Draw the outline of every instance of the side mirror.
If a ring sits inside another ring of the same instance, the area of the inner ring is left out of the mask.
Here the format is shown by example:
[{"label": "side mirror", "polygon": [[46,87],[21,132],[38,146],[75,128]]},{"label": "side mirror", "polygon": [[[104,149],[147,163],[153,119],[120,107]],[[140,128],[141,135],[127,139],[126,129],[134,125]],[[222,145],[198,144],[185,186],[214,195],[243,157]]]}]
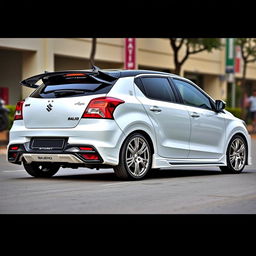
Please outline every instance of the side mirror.
[{"label": "side mirror", "polygon": [[220,100],[216,100],[215,102],[215,106],[216,112],[220,112],[225,108],[226,104],[224,101]]}]

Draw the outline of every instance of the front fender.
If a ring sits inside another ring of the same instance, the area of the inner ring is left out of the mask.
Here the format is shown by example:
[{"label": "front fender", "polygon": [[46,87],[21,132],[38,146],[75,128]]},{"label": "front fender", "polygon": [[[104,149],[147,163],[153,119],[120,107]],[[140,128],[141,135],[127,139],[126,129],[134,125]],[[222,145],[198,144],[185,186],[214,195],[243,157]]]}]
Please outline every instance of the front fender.
[{"label": "front fender", "polygon": [[246,140],[247,146],[248,155],[247,160],[247,165],[251,165],[251,137],[250,135],[242,120],[235,118],[237,119],[231,120],[227,120],[226,132],[226,136],[225,151],[223,152],[227,152],[227,149],[230,142],[233,137],[238,134],[240,135]]}]

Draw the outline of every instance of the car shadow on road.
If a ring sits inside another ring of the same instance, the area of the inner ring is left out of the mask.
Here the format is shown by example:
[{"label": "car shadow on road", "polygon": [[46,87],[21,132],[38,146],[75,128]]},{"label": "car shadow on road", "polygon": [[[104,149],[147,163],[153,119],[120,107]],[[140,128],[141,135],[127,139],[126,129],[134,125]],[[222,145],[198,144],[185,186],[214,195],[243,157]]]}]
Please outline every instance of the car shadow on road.
[{"label": "car shadow on road", "polygon": [[[220,175],[221,173],[220,171],[212,170],[189,170],[177,169],[179,170],[173,169],[162,169],[160,170],[151,170],[148,174],[145,179],[163,179],[180,178],[198,176]],[[54,176],[50,179],[57,180],[64,180],[85,181],[103,181],[101,182],[110,181],[123,181],[117,177],[114,172],[108,171],[110,172],[98,173],[96,171],[93,173],[69,174],[63,174],[62,176],[61,171],[60,171],[59,175]]]},{"label": "car shadow on road", "polygon": [[[114,172],[110,170],[105,172],[101,172],[97,173],[97,171],[90,173],[84,173],[66,174],[62,174],[60,169],[58,174],[50,178],[34,178],[30,176],[16,178],[19,179],[31,179],[40,180],[38,179],[57,181],[77,181],[82,182],[80,181],[95,182],[119,182],[126,181],[128,180],[123,180],[117,177]],[[201,170],[183,169],[159,169],[157,170],[151,170],[147,175],[144,180],[150,180],[180,178],[196,177],[205,176],[224,175],[221,171],[217,170],[207,170],[199,169]],[[240,175],[254,173],[250,171],[243,171]],[[224,174],[227,175],[234,175],[232,174]]]},{"label": "car shadow on road", "polygon": [[212,170],[201,170],[183,169],[161,169],[159,170],[151,170],[151,171],[148,176],[150,178],[175,178],[184,177],[203,176],[216,175],[220,175],[221,173],[220,171]]}]

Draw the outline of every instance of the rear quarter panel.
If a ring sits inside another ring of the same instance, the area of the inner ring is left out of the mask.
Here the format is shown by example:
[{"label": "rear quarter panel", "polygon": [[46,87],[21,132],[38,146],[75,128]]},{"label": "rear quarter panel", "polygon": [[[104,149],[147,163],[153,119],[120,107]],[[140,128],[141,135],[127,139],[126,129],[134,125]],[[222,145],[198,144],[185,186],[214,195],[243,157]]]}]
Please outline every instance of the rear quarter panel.
[{"label": "rear quarter panel", "polygon": [[154,129],[151,122],[144,109],[143,105],[139,102],[135,96],[134,81],[134,77],[125,77],[127,78],[122,78],[118,80],[118,81],[110,91],[107,96],[112,97],[118,98],[125,101],[125,103],[118,106],[114,113],[114,118],[116,122],[125,135],[121,144],[122,144],[125,139],[130,134],[135,131],[141,130],[147,133],[150,137],[154,146],[154,150],[156,149],[155,145],[156,141],[155,140]]}]

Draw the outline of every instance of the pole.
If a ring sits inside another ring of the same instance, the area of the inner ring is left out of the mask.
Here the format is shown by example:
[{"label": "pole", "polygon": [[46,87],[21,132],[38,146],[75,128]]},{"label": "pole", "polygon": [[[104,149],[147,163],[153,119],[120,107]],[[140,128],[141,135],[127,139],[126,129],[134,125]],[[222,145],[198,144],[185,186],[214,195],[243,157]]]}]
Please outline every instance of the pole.
[{"label": "pole", "polygon": [[233,75],[232,88],[232,96],[231,94],[232,98],[232,104],[231,104],[233,109],[234,107],[235,109],[236,101],[236,86],[235,82],[234,73],[231,75]]},{"label": "pole", "polygon": [[234,70],[234,52],[235,54],[234,47],[234,38],[227,38],[226,41],[226,72],[228,76],[228,81],[231,85],[231,105],[233,109],[235,107],[236,95],[236,88]]}]

